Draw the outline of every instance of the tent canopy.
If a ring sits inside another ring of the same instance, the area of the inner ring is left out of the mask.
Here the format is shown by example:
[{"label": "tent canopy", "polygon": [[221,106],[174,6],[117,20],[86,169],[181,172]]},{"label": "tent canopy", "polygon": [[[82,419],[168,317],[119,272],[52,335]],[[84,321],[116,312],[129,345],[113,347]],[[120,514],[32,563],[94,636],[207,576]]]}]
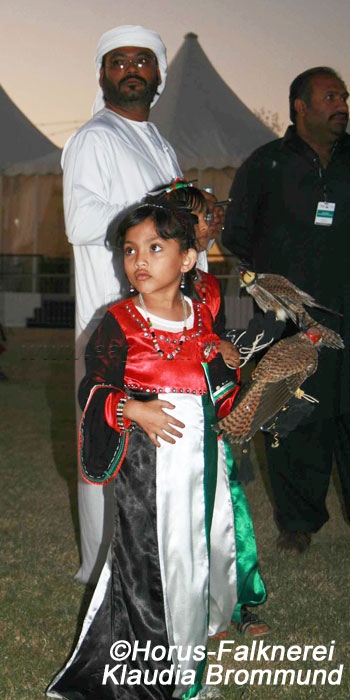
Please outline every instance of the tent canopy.
[{"label": "tent canopy", "polygon": [[0,252],[6,255],[45,255],[53,257],[66,256],[70,255],[70,248],[64,235],[64,228],[62,198],[62,179],[60,165],[60,150],[35,127],[12,101],[0,86],[0,123],[1,127],[0,144]]},{"label": "tent canopy", "polygon": [[1,128],[0,133],[0,172],[3,172],[6,168],[15,163],[40,158],[55,151],[59,153],[59,149],[34,126],[12,101],[0,85],[0,124]]},{"label": "tent canopy", "polygon": [[201,47],[195,33],[188,33],[182,46],[170,64],[166,87],[162,97],[151,112],[151,119],[173,146],[183,170],[214,168],[220,170],[228,167],[237,168],[252,151],[276,137],[243,103],[221,78],[208,59]]}]

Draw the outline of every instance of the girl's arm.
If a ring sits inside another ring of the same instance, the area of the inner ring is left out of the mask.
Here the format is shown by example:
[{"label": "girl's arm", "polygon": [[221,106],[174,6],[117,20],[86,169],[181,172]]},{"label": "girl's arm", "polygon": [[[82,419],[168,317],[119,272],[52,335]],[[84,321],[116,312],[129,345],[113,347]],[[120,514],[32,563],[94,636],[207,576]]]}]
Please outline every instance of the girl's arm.
[{"label": "girl's arm", "polygon": [[225,364],[229,367],[233,369],[239,367],[240,361],[240,357],[239,352],[235,346],[229,341],[221,340],[219,347],[218,345],[218,350],[221,354],[224,360]]},{"label": "girl's arm", "polygon": [[183,434],[177,429],[185,427],[183,423],[167,412],[175,407],[167,401],[156,399],[146,402],[129,399],[124,389],[124,373],[128,347],[124,333],[113,315],[107,312],[101,323],[91,337],[86,349],[85,357],[86,363],[86,374],[79,387],[78,396],[83,413],[80,429],[79,449],[82,474],[88,482],[103,484],[115,477],[124,459],[133,423],[137,423],[146,433],[155,446],[160,446],[159,438],[171,443],[175,442],[174,437],[181,438]]},{"label": "girl's arm", "polygon": [[[83,412],[79,433],[79,451],[81,471],[83,478],[91,483],[100,484],[106,483],[115,476],[122,463],[127,447],[129,434],[125,431],[119,432],[106,419],[106,411],[112,399],[117,403],[126,396],[124,389],[124,371],[127,355],[127,343],[123,332],[113,315],[107,312],[101,323],[91,337],[85,351],[86,374],[80,385],[78,392],[78,399]],[[117,425],[116,414],[114,410],[114,417]]]}]

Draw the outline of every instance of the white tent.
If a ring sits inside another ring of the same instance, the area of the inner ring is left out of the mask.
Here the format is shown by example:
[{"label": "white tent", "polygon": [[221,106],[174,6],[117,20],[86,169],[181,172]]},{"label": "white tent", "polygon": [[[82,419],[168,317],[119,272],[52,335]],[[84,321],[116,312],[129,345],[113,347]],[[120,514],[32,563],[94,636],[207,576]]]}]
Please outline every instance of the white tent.
[{"label": "white tent", "polygon": [[225,198],[233,178],[234,171],[253,150],[276,137],[243,103],[222,79],[210,62],[201,47],[195,33],[188,33],[183,44],[170,64],[165,92],[151,113],[151,118],[175,149],[181,166],[189,178],[198,178],[200,186],[212,184],[219,198]]},{"label": "white tent", "polygon": [[5,91],[0,87],[0,240],[0,252],[5,255],[27,255],[70,256],[70,250],[64,232],[62,197],[62,181],[60,163],[61,151],[34,126],[12,101]]},{"label": "white tent", "polygon": [[27,160],[39,158],[59,149],[34,126],[12,101],[0,85],[0,170],[1,172],[14,163]]}]

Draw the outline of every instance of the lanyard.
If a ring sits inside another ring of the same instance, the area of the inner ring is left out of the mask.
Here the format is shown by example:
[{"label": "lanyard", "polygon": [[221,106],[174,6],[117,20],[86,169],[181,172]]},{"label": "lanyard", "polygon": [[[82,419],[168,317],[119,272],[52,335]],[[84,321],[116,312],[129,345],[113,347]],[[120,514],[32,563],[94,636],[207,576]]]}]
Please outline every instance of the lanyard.
[{"label": "lanyard", "polygon": [[324,202],[328,202],[328,198],[327,187],[325,177],[325,170],[321,167],[323,166],[319,165],[319,176],[323,190],[323,194]]}]

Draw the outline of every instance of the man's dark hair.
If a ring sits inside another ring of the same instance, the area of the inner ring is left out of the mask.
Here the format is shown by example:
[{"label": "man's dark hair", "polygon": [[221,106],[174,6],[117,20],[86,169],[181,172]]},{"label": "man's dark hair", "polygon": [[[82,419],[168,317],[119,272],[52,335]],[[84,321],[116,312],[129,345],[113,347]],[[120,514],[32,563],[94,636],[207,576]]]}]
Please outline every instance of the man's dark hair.
[{"label": "man's dark hair", "polygon": [[309,69],[298,75],[293,81],[290,86],[289,96],[290,118],[294,125],[296,122],[296,111],[294,105],[295,99],[302,99],[309,107],[312,93],[312,79],[318,75],[330,76],[338,80],[343,86],[346,91],[346,87],[344,82],[338,73],[330,67],[314,67],[316,68]]}]

